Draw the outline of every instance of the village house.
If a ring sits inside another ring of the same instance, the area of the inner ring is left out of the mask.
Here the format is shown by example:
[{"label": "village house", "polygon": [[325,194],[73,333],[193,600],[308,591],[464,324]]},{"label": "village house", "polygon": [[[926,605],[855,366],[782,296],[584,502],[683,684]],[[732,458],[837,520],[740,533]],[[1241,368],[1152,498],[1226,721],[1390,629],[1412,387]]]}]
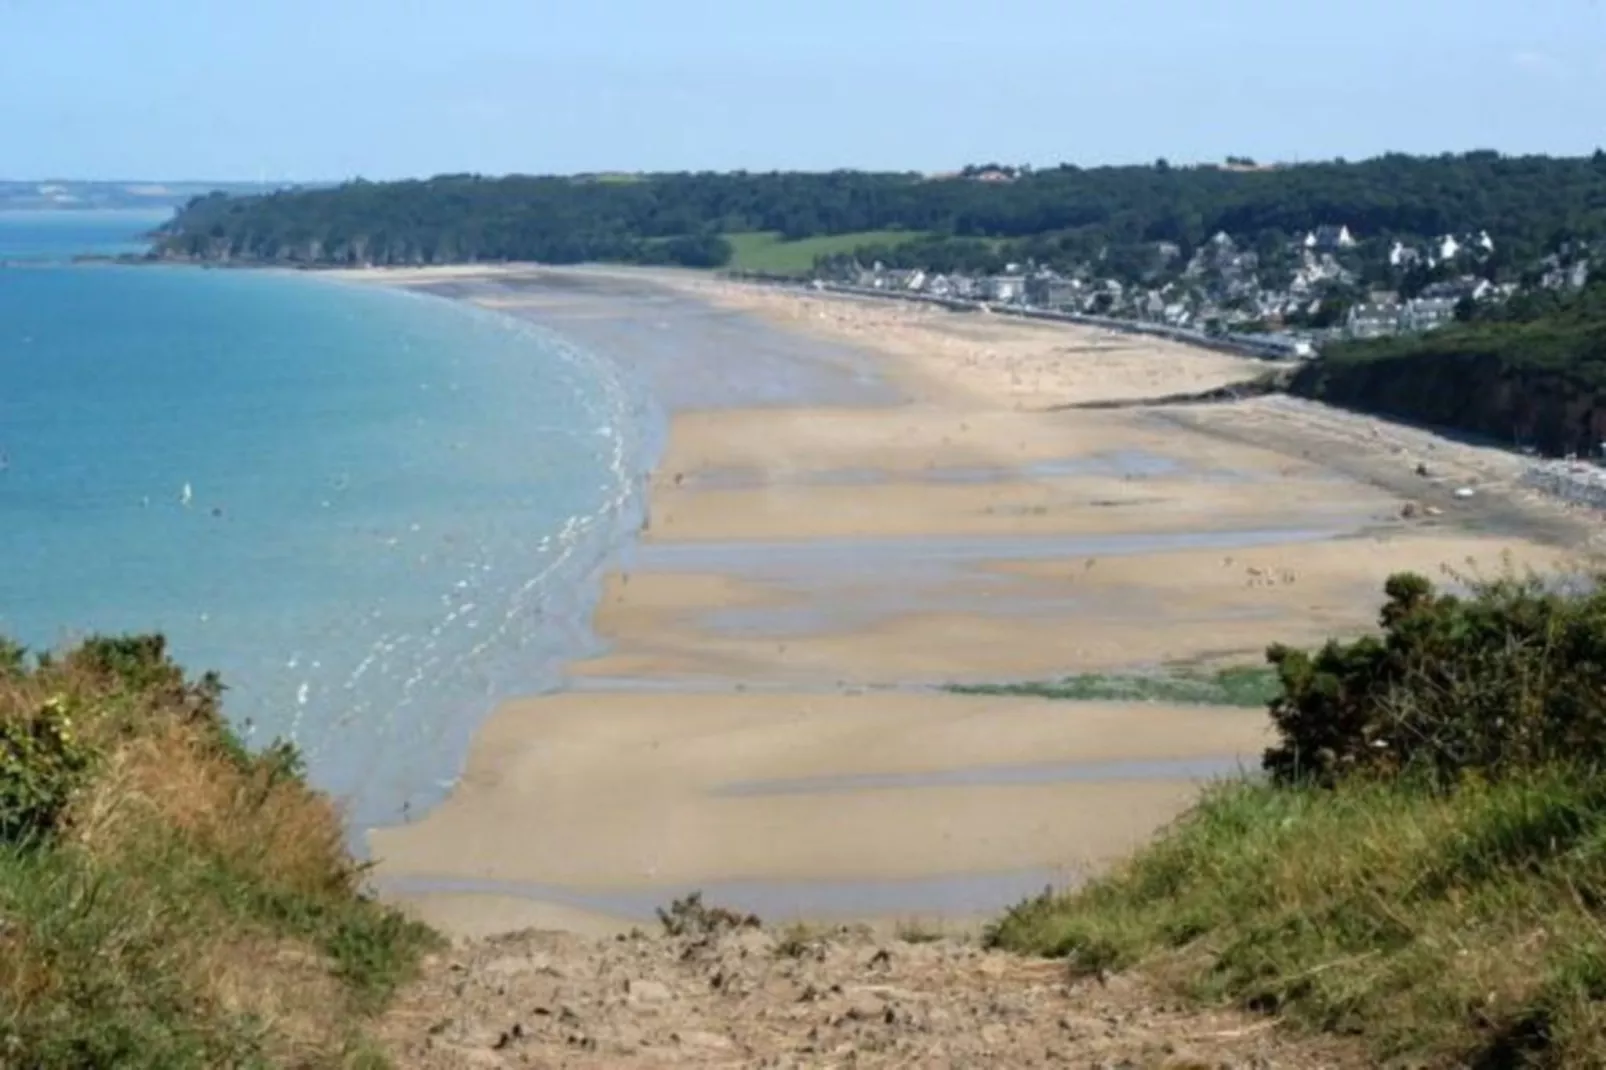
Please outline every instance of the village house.
[{"label": "village house", "polygon": [[1025,278],[1020,275],[995,275],[983,280],[982,299],[1002,303],[1022,302],[1025,296]]},{"label": "village house", "polygon": [[1418,298],[1405,304],[1399,315],[1399,329],[1407,331],[1426,331],[1436,329],[1454,321],[1457,299],[1447,298]]},{"label": "village house", "polygon": [[1359,339],[1376,338],[1396,333],[1400,330],[1401,309],[1398,304],[1366,302],[1353,306],[1348,312],[1345,322],[1345,332],[1349,337]]},{"label": "village house", "polygon": [[1309,250],[1329,253],[1352,248],[1358,243],[1346,225],[1324,225],[1307,234],[1303,245]]},{"label": "village house", "polygon": [[1054,275],[1038,275],[1028,279],[1025,286],[1026,298],[1031,305],[1044,308],[1055,309],[1077,304],[1081,295],[1081,285],[1077,281]]},{"label": "village house", "polygon": [[1405,245],[1399,241],[1395,241],[1392,246],[1388,255],[1388,261],[1391,267],[1404,268],[1418,263],[1421,259],[1421,253],[1414,248]]}]

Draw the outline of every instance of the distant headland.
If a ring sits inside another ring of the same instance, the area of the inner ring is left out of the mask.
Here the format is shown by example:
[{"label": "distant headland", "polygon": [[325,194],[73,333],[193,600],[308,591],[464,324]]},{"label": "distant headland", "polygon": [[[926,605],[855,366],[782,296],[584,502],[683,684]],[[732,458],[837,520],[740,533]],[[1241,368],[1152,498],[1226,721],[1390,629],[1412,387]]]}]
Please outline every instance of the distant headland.
[{"label": "distant headland", "polygon": [[181,207],[195,197],[217,191],[232,195],[245,196],[265,193],[285,187],[283,183],[191,180],[173,181],[44,179],[40,180],[0,179],[0,210],[39,210],[62,211],[103,210],[169,210]]}]

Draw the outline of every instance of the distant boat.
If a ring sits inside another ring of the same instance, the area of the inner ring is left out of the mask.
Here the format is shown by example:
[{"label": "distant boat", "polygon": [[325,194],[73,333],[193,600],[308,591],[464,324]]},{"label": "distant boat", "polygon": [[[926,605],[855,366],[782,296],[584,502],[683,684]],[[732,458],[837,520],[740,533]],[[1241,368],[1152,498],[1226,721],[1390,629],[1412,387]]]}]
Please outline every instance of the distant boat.
[{"label": "distant boat", "polygon": [[191,503],[193,498],[193,493],[191,484],[187,481],[183,486],[180,497],[181,505],[188,507]]}]

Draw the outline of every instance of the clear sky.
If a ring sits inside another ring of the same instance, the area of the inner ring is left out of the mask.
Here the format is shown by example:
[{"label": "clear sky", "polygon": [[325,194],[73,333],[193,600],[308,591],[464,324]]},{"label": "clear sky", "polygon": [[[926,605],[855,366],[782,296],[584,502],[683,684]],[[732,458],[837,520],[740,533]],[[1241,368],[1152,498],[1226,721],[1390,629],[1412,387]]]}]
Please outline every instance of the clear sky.
[{"label": "clear sky", "polygon": [[1284,160],[1469,149],[1580,154],[1606,141],[1606,0],[1349,0],[1328,4],[1265,0],[370,0],[0,0],[0,177],[276,179],[382,178],[447,172],[819,168],[949,169],[970,162],[1034,163],[1216,160],[1227,154]]}]

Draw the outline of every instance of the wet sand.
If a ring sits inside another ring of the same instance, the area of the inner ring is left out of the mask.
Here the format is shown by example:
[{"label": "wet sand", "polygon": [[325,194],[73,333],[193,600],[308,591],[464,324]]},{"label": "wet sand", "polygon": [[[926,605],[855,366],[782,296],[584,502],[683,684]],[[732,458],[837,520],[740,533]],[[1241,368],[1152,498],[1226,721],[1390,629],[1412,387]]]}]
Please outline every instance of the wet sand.
[{"label": "wet sand", "polygon": [[[573,667],[570,691],[506,704],[480,731],[466,772],[447,802],[410,825],[371,833],[383,885],[447,928],[468,933],[533,923],[589,928],[650,918],[652,907],[694,888],[769,917],[981,917],[1049,882],[1070,881],[1130,850],[1185,807],[1203,779],[1254,761],[1266,741],[1263,711],[962,696],[928,690],[940,682],[1038,678],[1184,663],[1253,663],[1270,641],[1310,642],[1371,627],[1382,581],[1391,571],[1548,566],[1583,538],[1578,517],[1520,494],[1504,459],[1442,440],[1379,431],[1369,420],[1267,400],[1201,410],[1050,411],[1071,401],[1157,396],[1232,382],[1264,369],[1252,361],[1104,332],[740,287],[680,274],[516,268],[384,272],[381,278],[522,315],[614,358],[645,380],[669,410],[668,443],[648,487],[651,523],[605,579],[595,622],[607,652]],[[1434,478],[1415,476],[1417,455],[1433,456]],[[1453,497],[1461,479],[1478,480],[1473,500]],[[1407,499],[1443,512],[1401,517]]]}]

